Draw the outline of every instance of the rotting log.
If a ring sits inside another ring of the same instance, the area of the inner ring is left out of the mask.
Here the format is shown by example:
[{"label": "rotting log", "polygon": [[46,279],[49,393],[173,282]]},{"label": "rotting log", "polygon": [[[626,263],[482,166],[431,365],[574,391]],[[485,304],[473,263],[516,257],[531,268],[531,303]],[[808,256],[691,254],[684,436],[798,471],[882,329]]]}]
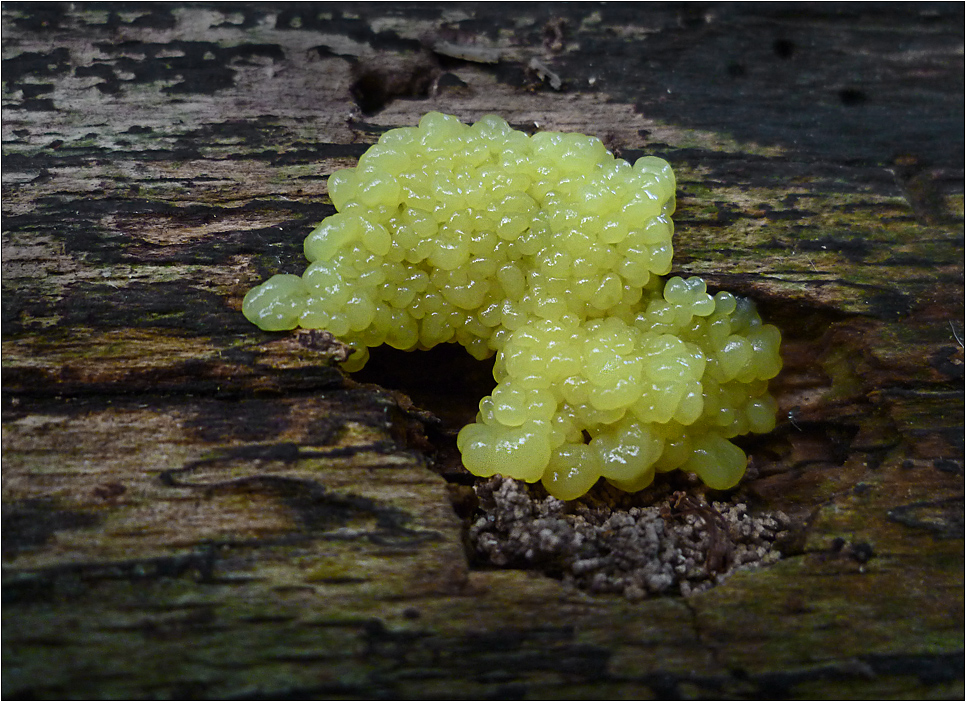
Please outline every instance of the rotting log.
[{"label": "rotting log", "polygon": [[[13,698],[169,697],[638,698],[644,697],[961,698],[964,694],[964,280],[963,5],[719,6],[479,5],[111,5],[6,3],[3,7],[3,696]],[[598,135],[626,159],[653,152],[670,160],[679,177],[675,272],[701,274],[714,286],[751,296],[784,335],[785,370],[775,384],[783,420],[772,435],[747,442],[754,472],[739,489],[758,504],[804,516],[801,542],[776,566],[741,573],[705,593],[632,602],[562,589],[559,581],[527,571],[475,569],[465,551],[451,436],[486,389],[486,369],[455,353],[383,355],[353,382],[331,364],[345,350],[322,335],[258,332],[238,313],[243,292],[270,273],[302,271],[301,243],[312,224],[331,213],[325,176],[356,159],[380,133],[434,109],[471,120],[493,111],[520,128],[573,130]]]}]

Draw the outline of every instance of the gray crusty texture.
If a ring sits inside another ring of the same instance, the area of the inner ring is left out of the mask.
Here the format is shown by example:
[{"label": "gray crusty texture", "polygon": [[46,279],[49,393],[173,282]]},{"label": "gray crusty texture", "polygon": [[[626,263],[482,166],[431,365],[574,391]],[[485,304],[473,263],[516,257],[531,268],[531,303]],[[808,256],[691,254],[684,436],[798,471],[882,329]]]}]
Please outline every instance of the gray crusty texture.
[{"label": "gray crusty texture", "polygon": [[619,593],[632,600],[676,590],[684,595],[716,585],[736,571],[774,563],[782,556],[776,545],[793,528],[793,521],[782,512],[750,513],[745,502],[708,502],[689,492],[667,490],[649,507],[614,507],[593,498],[567,502],[551,497],[532,496],[532,490],[523,482],[497,476],[476,486],[481,513],[471,524],[469,535],[478,557],[493,566],[537,568],[591,593]]}]

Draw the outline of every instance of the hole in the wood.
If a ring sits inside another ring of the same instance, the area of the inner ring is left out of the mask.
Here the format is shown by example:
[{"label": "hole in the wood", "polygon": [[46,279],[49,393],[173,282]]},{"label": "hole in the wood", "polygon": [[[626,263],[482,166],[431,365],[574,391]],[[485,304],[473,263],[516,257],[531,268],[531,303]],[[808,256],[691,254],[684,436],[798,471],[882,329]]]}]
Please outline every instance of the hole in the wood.
[{"label": "hole in the wood", "polygon": [[[435,450],[454,466],[440,471],[447,478],[455,511],[465,522],[468,562],[476,569],[513,568],[538,571],[571,586],[594,593],[620,593],[632,599],[658,595],[676,595],[712,587],[737,567],[763,566],[801,550],[804,516],[816,503],[824,480],[849,458],[857,427],[806,417],[794,425],[783,410],[776,431],[766,435],[737,438],[736,443],[750,455],[750,478],[728,493],[708,490],[694,477],[675,471],[657,476],[653,484],[637,494],[627,494],[601,481],[583,498],[567,503],[550,498],[541,485],[501,479],[476,479],[460,469],[460,460],[453,439],[457,430],[474,419],[480,399],[493,391],[492,360],[476,361],[457,345],[447,344],[422,352],[404,352],[385,347],[371,350],[371,361],[353,379],[406,393],[415,403],[441,417],[446,431],[431,437]],[[782,404],[789,405],[785,397],[802,398],[806,386],[821,394],[830,381],[818,363],[828,352],[830,326],[847,318],[822,309],[759,299],[761,316],[782,329],[788,356],[785,369],[775,381],[773,391]],[[683,561],[689,565],[687,577],[670,566]]]},{"label": "hole in the wood", "polygon": [[765,566],[795,552],[803,522],[782,512],[769,510],[746,491],[720,492],[704,490],[694,478],[676,471],[658,475],[654,483],[643,491],[631,495],[600,481],[582,498],[566,502],[549,498],[541,486],[496,477],[477,483],[478,510],[472,517],[467,536],[470,565],[477,569],[511,568],[537,571],[563,582],[565,586],[599,594],[620,594],[632,601],[647,597],[685,595],[714,586],[736,569]]},{"label": "hole in the wood", "polygon": [[491,393],[495,385],[492,373],[494,358],[477,361],[457,344],[442,344],[429,350],[409,352],[394,349],[386,345],[370,350],[370,359],[362,370],[351,375],[354,380],[363,383],[374,383],[386,388],[403,392],[411,398],[415,404],[430,411],[443,421],[445,429],[455,431],[474,420],[480,399]]},{"label": "hole in the wood", "polygon": [[377,113],[393,100],[397,98],[426,98],[439,72],[438,63],[423,55],[396,57],[391,61],[385,57],[357,65],[354,70],[354,80],[350,88],[353,98],[362,111],[368,115]]}]

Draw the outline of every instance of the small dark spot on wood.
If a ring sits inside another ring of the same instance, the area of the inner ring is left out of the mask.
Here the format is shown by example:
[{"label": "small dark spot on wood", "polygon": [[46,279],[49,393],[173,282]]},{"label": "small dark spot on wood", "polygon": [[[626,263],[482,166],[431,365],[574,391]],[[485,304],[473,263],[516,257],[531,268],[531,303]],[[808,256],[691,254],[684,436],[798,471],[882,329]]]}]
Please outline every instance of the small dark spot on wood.
[{"label": "small dark spot on wood", "polygon": [[911,206],[918,223],[924,225],[933,225],[954,220],[948,213],[944,196],[938,186],[938,174],[919,157],[913,154],[904,153],[896,156],[893,161],[893,171],[896,182]]},{"label": "small dark spot on wood", "polygon": [[739,666],[733,666],[729,668],[729,674],[738,680],[749,680],[750,676],[749,671],[743,667]]},{"label": "small dark spot on wood", "polygon": [[[849,232],[844,232],[833,235],[826,235],[800,242],[800,248],[807,251],[826,252],[834,252],[842,254],[855,262],[862,261],[869,253],[872,248],[870,242],[864,238],[851,236]],[[778,217],[769,219],[780,219]]]},{"label": "small dark spot on wood", "polygon": [[64,3],[46,2],[25,5],[17,8],[18,16],[13,19],[13,23],[20,29],[31,32],[47,32],[60,29],[65,16],[68,5]]},{"label": "small dark spot on wood", "polygon": [[732,77],[741,77],[746,75],[746,68],[744,64],[736,62],[730,62],[727,66],[727,73]]},{"label": "small dark spot on wood", "polygon": [[829,553],[825,556],[828,558],[833,554],[837,558],[846,558],[861,564],[868,562],[875,554],[873,547],[868,542],[851,542],[841,537],[837,537],[831,541]]},{"label": "small dark spot on wood", "polygon": [[100,519],[97,515],[65,509],[55,501],[50,499],[35,499],[3,504],[2,513],[2,553],[4,558],[14,558],[22,551],[43,546],[56,532],[94,527],[100,523]]},{"label": "small dark spot on wood", "polygon": [[900,506],[887,512],[887,516],[892,521],[911,528],[925,530],[931,533],[938,539],[963,539],[965,531],[965,509],[963,496],[935,501],[922,501]]},{"label": "small dark spot on wood", "polygon": [[427,98],[439,72],[439,65],[427,53],[388,62],[385,57],[378,61],[365,62],[357,65],[354,69],[354,80],[350,88],[351,95],[361,110],[368,115],[378,112],[393,100],[399,98]]},{"label": "small dark spot on wood", "polygon": [[107,482],[96,486],[91,490],[94,497],[104,501],[110,501],[123,495],[127,490],[126,486],[119,482]]},{"label": "small dark spot on wood", "polygon": [[46,168],[42,168],[39,174],[35,178],[31,179],[30,183],[35,185],[47,182],[52,180],[52,175],[50,171]]},{"label": "small dark spot on wood", "polygon": [[929,363],[932,368],[942,375],[948,376],[951,380],[956,381],[962,384],[964,381],[964,350],[962,346],[949,346],[938,349],[931,355]]},{"label": "small dark spot on wood", "polygon": [[891,291],[876,294],[869,297],[869,311],[877,318],[890,321],[898,321],[910,315],[913,311],[914,303],[911,295]]},{"label": "small dark spot on wood", "polygon": [[862,564],[864,564],[870,560],[875,554],[873,547],[868,542],[860,542],[849,545],[848,555],[854,560]]},{"label": "small dark spot on wood", "polygon": [[964,472],[963,466],[959,463],[957,461],[945,458],[939,458],[934,460],[933,465],[936,469],[943,472],[962,475]]},{"label": "small dark spot on wood", "polygon": [[[4,584],[3,604],[40,602],[55,600],[61,603],[66,599],[80,597],[89,592],[90,584],[99,581],[120,581],[142,582],[166,578],[178,578],[192,574],[198,583],[215,583],[214,572],[217,555],[212,545],[203,545],[196,551],[186,554],[164,557],[118,561],[69,562],[33,572],[29,575]],[[245,578],[236,576],[230,581],[237,584]]]},{"label": "small dark spot on wood", "polygon": [[185,420],[185,429],[191,431],[193,435],[206,442],[225,442],[242,440],[248,442],[269,441],[284,432],[289,424],[290,405],[282,401],[254,399],[245,399],[241,401],[202,401],[197,404],[195,412]]},{"label": "small dark spot on wood", "polygon": [[868,99],[866,94],[862,90],[851,88],[839,90],[838,96],[841,102],[844,106],[851,107],[861,105],[867,102]]},{"label": "small dark spot on wood", "polygon": [[24,52],[3,60],[3,80],[10,91],[22,89],[24,85],[29,85],[28,81],[23,80],[28,76],[39,77],[54,77],[71,71],[71,62],[69,49],[62,47],[45,53],[41,52]]},{"label": "small dark spot on wood", "polygon": [[29,100],[25,100],[20,104],[21,109],[31,112],[51,112],[57,110],[52,100],[48,99],[31,99]]},{"label": "small dark spot on wood", "polygon": [[773,50],[776,56],[782,59],[788,59],[792,57],[797,49],[793,41],[785,39],[777,39],[773,44]]},{"label": "small dark spot on wood", "polygon": [[31,99],[53,92],[55,86],[43,84],[21,84],[20,88],[25,99]]}]

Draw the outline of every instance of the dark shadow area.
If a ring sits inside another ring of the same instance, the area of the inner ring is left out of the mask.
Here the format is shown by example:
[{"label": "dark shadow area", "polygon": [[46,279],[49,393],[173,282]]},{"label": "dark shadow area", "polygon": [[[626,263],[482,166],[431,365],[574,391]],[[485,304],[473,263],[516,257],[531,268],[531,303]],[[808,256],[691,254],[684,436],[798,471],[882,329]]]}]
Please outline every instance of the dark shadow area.
[{"label": "dark shadow area", "polygon": [[402,392],[409,396],[416,405],[430,411],[442,420],[445,429],[455,431],[474,420],[480,400],[491,393],[496,384],[492,375],[494,357],[478,362],[456,343],[439,345],[430,350],[409,352],[394,349],[386,345],[370,350],[371,357],[364,369],[351,375],[354,380],[361,383],[373,383],[388,389]]}]

